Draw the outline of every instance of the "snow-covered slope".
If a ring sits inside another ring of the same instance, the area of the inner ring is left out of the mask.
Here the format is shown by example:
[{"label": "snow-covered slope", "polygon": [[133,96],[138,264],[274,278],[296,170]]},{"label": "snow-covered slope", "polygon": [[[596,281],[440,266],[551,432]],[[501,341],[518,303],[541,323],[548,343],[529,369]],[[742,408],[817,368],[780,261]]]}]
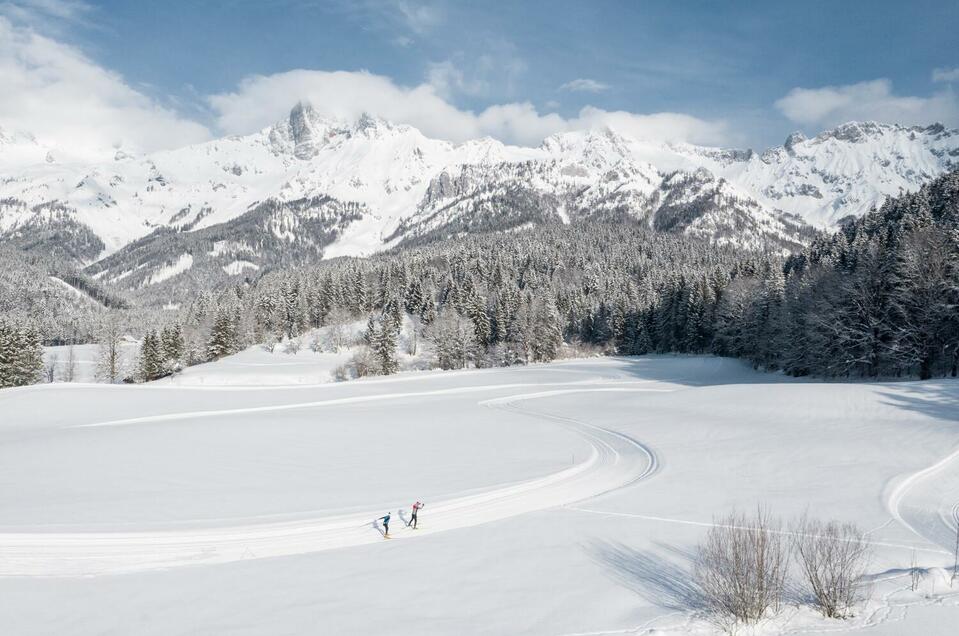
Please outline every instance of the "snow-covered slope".
[{"label": "snow-covered slope", "polygon": [[[878,124],[848,124],[810,139],[792,135],[783,146],[758,153],[636,140],[609,130],[570,132],[549,137],[537,148],[513,147],[488,138],[457,144],[428,138],[414,128],[364,116],[353,122],[324,119],[309,104],[298,104],[284,120],[260,132],[137,157],[118,151],[112,162],[94,165],[65,161],[27,136],[0,133],[0,238],[53,223],[59,237],[84,232],[83,248],[67,251],[82,264],[96,263],[89,273],[120,281],[133,265],[143,269],[134,286],[158,282],[154,274],[174,263],[205,263],[198,253],[232,248],[211,264],[211,271],[240,274],[276,264],[275,254],[284,254],[283,263],[309,258],[367,254],[404,242],[431,240],[465,232],[506,230],[534,223],[566,223],[589,218],[621,219],[649,223],[653,228],[747,246],[770,245],[789,249],[810,234],[804,222],[827,228],[849,214],[858,215],[900,189],[912,189],[959,162],[959,131]],[[256,240],[253,228],[272,233],[271,241]],[[250,264],[242,269],[230,265],[236,260]]]},{"label": "snow-covered slope", "polygon": [[[243,354],[194,369],[193,386],[55,384],[4,390],[0,432],[0,590],[0,623],[9,634],[477,634],[643,634],[717,636],[725,632],[704,606],[696,583],[696,551],[714,520],[734,509],[749,511],[762,503],[774,516],[790,521],[802,514],[868,529],[870,600],[858,603],[847,620],[823,619],[812,609],[796,563],[786,604],[748,634],[953,635],[959,615],[959,595],[944,569],[952,566],[956,524],[951,515],[959,494],[957,403],[959,383],[947,379],[921,382],[824,383],[759,373],[739,361],[696,357],[598,358],[524,367],[407,374],[325,385],[239,386],[258,376],[291,377],[286,354],[254,359]],[[404,525],[416,500],[426,503],[415,530]],[[392,512],[389,541],[377,517]],[[917,568],[922,585],[912,586],[909,567]],[[205,374],[222,386],[196,386]]]},{"label": "snow-covered slope", "polygon": [[676,148],[748,192],[767,208],[793,213],[819,227],[830,227],[846,216],[860,216],[889,196],[916,189],[924,183],[959,164],[959,130],[945,128],[939,124],[922,128],[870,122],[863,123],[851,122],[808,139],[798,132],[789,136],[783,146],[768,149],[763,153],[725,153],[687,146]]}]

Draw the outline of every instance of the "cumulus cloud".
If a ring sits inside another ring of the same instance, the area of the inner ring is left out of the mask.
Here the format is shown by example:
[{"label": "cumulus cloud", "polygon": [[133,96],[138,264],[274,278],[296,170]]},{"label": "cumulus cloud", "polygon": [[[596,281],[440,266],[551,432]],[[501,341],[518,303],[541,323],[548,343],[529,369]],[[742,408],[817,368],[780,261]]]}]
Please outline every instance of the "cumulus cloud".
[{"label": "cumulus cloud", "polygon": [[597,93],[605,91],[609,89],[609,85],[592,79],[584,78],[579,78],[568,82],[560,86],[559,90],[564,91]]},{"label": "cumulus cloud", "polygon": [[895,95],[889,79],[879,79],[849,85],[824,87],[815,89],[795,88],[782,98],[775,102],[775,106],[789,119],[802,125],[828,127],[854,120],[872,120],[910,125],[922,125],[939,122],[952,126],[959,123],[959,101],[951,91],[943,91],[928,97],[907,96]]},{"label": "cumulus cloud", "polygon": [[[395,122],[413,125],[429,136],[457,142],[489,135],[510,144],[536,145],[552,133],[609,126],[632,136],[649,139],[714,144],[727,142],[726,125],[676,113],[638,114],[587,107],[571,118],[539,110],[528,101],[498,103],[478,111],[459,108],[451,102],[451,93],[483,93],[492,80],[482,75],[485,62],[477,60],[470,80],[450,62],[432,66],[426,81],[416,86],[402,86],[387,77],[367,72],[297,70],[243,79],[233,91],[195,98],[209,106],[215,134],[248,134],[270,125],[286,116],[294,103],[305,99],[326,116],[352,120],[366,112]],[[178,147],[212,138],[212,129],[181,115],[132,87],[119,75],[99,66],[77,49],[0,16],[0,127],[32,133],[41,141],[62,151],[60,156],[99,160],[111,155],[113,147],[145,152]],[[506,74],[522,73],[522,68],[510,67]]]},{"label": "cumulus cloud", "polygon": [[728,130],[723,122],[705,120],[679,113],[639,114],[586,107],[575,117],[565,118],[555,113],[540,113],[529,101],[494,105],[478,112],[458,108],[445,99],[433,84],[426,83],[413,87],[399,86],[389,78],[367,72],[295,70],[267,76],[258,75],[244,79],[235,91],[211,96],[209,102],[217,116],[217,124],[225,133],[244,134],[265,127],[284,117],[297,100],[310,101],[322,115],[352,120],[365,112],[393,121],[414,126],[429,136],[457,142],[488,135],[508,143],[535,145],[551,134],[572,130],[611,127],[638,138],[711,144],[721,144],[728,141]]},{"label": "cumulus cloud", "polygon": [[937,82],[949,83],[954,82],[959,82],[959,67],[954,68],[937,68],[932,71],[932,81]]},{"label": "cumulus cloud", "polygon": [[119,76],[94,63],[78,50],[38,34],[30,28],[17,26],[0,15],[0,119],[0,126],[33,133],[40,141],[86,156],[101,155],[113,146],[146,151],[180,146],[210,138],[209,131],[202,125],[182,118],[131,87]]}]

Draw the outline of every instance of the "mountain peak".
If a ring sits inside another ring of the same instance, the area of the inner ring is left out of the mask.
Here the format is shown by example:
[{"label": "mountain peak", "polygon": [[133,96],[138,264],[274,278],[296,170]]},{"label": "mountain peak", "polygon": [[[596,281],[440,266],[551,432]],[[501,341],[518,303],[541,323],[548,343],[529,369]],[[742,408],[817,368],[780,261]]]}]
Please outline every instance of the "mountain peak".
[{"label": "mountain peak", "polygon": [[860,122],[856,121],[851,121],[840,125],[830,130],[824,131],[815,138],[819,140],[835,139],[839,141],[844,141],[852,143],[859,143],[880,136],[886,132],[898,130],[902,130],[904,127],[894,124],[886,124],[873,121]]},{"label": "mountain peak", "polygon": [[354,128],[357,132],[363,134],[368,137],[376,137],[381,135],[386,132],[395,130],[397,127],[392,122],[375,116],[368,112],[364,111],[355,123]]},{"label": "mountain peak", "polygon": [[336,121],[323,117],[309,102],[299,101],[291,110],[288,117],[271,127],[268,135],[270,143],[276,151],[292,154],[299,159],[311,159],[318,153],[319,149],[325,142],[325,138],[331,128],[335,125]]},{"label": "mountain peak", "polygon": [[790,134],[786,139],[783,145],[787,152],[792,152],[793,148],[797,145],[803,142],[807,141],[807,137],[801,132],[797,131]]}]

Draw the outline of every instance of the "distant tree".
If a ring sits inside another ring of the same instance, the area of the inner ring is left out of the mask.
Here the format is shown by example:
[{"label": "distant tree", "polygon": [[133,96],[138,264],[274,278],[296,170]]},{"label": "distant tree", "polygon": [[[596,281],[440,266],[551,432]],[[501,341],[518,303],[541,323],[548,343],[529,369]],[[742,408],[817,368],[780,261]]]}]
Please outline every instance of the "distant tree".
[{"label": "distant tree", "polygon": [[428,336],[433,346],[434,355],[437,366],[443,369],[455,369],[464,368],[475,359],[477,345],[472,322],[462,316],[456,311],[451,309],[438,317],[428,329]]},{"label": "distant tree", "polygon": [[0,388],[30,385],[39,382],[43,374],[43,354],[39,334],[35,328],[31,326],[17,323],[0,318]]},{"label": "distant tree", "polygon": [[234,316],[227,310],[221,309],[217,313],[212,326],[210,335],[207,346],[207,355],[209,359],[216,360],[225,356],[230,355],[236,351],[237,343],[237,336]]},{"label": "distant tree", "polygon": [[540,301],[535,311],[531,344],[531,357],[534,362],[548,362],[554,360],[559,352],[559,348],[563,341],[558,316],[555,305],[549,297]]},{"label": "distant tree", "polygon": [[67,348],[67,355],[62,368],[60,380],[64,382],[74,382],[77,374],[78,366],[76,351],[76,345],[71,341]]},{"label": "distant tree", "polygon": [[166,327],[161,331],[161,346],[163,358],[166,364],[172,369],[176,368],[183,362],[186,348],[182,326],[178,323],[174,323]]},{"label": "distant tree", "polygon": [[117,314],[111,314],[104,319],[99,327],[97,337],[98,341],[97,350],[96,376],[99,381],[109,383],[115,383],[121,380],[123,375],[121,349],[122,327]]},{"label": "distant tree", "polygon": [[165,376],[165,367],[161,347],[160,338],[156,330],[149,330],[145,334],[141,343],[139,362],[139,374],[142,381],[148,382]]}]

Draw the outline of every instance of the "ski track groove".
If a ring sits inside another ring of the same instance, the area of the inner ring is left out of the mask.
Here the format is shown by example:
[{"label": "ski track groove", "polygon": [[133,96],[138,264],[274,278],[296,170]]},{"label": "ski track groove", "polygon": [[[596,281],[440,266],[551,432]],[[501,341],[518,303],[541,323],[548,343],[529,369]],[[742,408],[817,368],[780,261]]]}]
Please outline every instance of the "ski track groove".
[{"label": "ski track groove", "polygon": [[[109,575],[202,564],[207,565],[253,559],[295,555],[381,542],[383,538],[376,520],[381,514],[372,512],[330,517],[313,518],[222,527],[152,531],[0,533],[0,576],[60,577]],[[628,436],[579,420],[520,408],[516,402],[572,393],[612,391],[657,392],[674,390],[636,387],[644,382],[589,381],[580,382],[495,385],[361,396],[292,404],[167,414],[64,427],[83,428],[188,420],[219,415],[289,410],[332,405],[514,389],[560,387],[479,401],[478,406],[511,410],[527,416],[554,421],[582,435],[592,448],[588,459],[563,470],[507,486],[434,503],[428,508],[429,525],[414,531],[396,523],[390,539],[406,539],[491,522],[534,511],[554,508],[600,496],[650,477],[660,469],[657,455],[649,448]]]},{"label": "ski track groove", "polygon": [[911,519],[903,503],[908,500],[909,493],[918,485],[944,470],[959,459],[959,447],[946,456],[926,467],[908,475],[896,483],[886,495],[885,499],[886,507],[892,517],[905,528],[921,539],[943,548],[950,548],[954,541],[955,534],[959,525],[959,502],[952,504],[951,515],[946,512],[946,508],[941,503],[936,511],[940,522],[939,531],[944,527],[947,532],[941,537],[936,536],[938,533],[929,528],[918,519]]}]

